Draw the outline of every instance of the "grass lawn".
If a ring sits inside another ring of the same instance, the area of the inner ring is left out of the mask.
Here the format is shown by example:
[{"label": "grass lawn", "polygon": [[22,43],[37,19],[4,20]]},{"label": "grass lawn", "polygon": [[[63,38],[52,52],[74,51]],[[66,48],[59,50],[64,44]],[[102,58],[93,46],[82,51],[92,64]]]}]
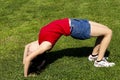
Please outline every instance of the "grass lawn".
[{"label": "grass lawn", "polygon": [[[119,43],[120,41],[120,13],[120,0],[0,0],[0,80],[119,80],[120,78],[120,53],[119,55],[120,49]],[[22,59],[24,50],[24,46],[28,43],[32,41],[37,40],[39,30],[42,26],[55,19],[63,18],[65,17],[86,19],[98,22],[103,24],[106,25],[113,30],[113,37],[110,45],[107,52],[110,53],[109,60],[114,62],[117,64],[113,67],[109,68],[96,68],[93,66],[93,62],[89,62],[87,59],[88,54],[90,54],[96,38],[92,38],[84,41],[72,39],[73,38],[69,37],[62,36],[55,46],[47,55],[49,62],[43,72],[42,72],[38,75],[36,75],[32,74],[32,77],[24,78],[23,73],[23,68]]]}]

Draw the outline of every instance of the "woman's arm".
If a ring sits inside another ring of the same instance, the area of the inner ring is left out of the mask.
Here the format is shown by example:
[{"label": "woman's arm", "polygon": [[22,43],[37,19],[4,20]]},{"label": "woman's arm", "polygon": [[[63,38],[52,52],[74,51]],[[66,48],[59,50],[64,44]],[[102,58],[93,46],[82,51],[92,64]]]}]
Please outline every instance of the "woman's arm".
[{"label": "woman's arm", "polygon": [[46,41],[42,43],[41,44],[37,50],[36,50],[28,56],[26,57],[24,67],[24,76],[27,77],[28,75],[28,71],[30,64],[30,63],[35,57],[39,55],[52,48],[52,44],[50,42]]},{"label": "woman's arm", "polygon": [[30,44],[27,44],[25,47],[23,57],[23,65],[25,62],[25,60],[28,54],[28,52]]},{"label": "woman's arm", "polygon": [[34,41],[30,43],[25,46],[23,58],[23,65],[25,62],[26,57],[32,53],[36,48],[37,50],[38,44],[39,46],[38,41]]}]

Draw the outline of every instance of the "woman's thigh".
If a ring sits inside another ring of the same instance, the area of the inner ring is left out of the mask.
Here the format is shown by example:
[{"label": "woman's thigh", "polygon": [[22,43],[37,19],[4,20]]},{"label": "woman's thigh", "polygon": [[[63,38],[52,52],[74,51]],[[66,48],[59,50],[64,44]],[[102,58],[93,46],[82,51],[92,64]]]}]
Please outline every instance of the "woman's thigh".
[{"label": "woman's thigh", "polygon": [[106,33],[107,35],[107,33],[110,29],[106,26],[99,23],[93,22],[94,21],[89,21],[91,27],[91,31],[90,35],[94,37],[95,36],[104,36]]}]

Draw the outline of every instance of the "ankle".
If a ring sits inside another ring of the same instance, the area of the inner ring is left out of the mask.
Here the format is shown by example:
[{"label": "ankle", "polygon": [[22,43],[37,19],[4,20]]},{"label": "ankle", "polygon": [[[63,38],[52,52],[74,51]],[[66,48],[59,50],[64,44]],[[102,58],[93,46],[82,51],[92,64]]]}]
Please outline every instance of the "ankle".
[{"label": "ankle", "polygon": [[96,60],[96,62],[101,62],[103,60]]},{"label": "ankle", "polygon": [[98,54],[92,54],[92,57],[98,56]]}]

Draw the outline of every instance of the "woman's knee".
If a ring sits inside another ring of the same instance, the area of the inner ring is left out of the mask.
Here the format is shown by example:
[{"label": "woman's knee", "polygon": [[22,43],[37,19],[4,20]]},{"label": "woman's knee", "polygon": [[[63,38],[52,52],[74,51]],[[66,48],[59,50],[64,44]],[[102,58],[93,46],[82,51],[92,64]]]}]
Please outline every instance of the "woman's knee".
[{"label": "woman's knee", "polygon": [[108,28],[107,33],[106,31],[106,35],[108,35],[112,36],[112,30]]}]

